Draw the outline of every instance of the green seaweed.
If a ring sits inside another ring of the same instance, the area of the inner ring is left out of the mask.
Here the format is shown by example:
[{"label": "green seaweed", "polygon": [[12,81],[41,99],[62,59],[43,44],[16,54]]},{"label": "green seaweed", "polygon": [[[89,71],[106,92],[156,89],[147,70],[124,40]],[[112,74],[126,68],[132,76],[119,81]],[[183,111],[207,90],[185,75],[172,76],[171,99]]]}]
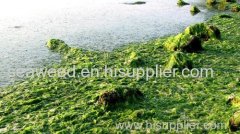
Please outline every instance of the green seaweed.
[{"label": "green seaweed", "polygon": [[190,4],[182,0],[178,0],[177,4],[179,5],[177,6],[181,6],[188,5]]},{"label": "green seaweed", "polygon": [[190,11],[192,15],[196,15],[197,13],[201,12],[199,8],[196,6],[191,6],[190,9]]},{"label": "green seaweed", "polygon": [[187,68],[191,69],[193,67],[192,63],[193,64],[190,58],[183,53],[181,52],[174,52],[170,57],[170,58],[165,67],[165,69],[169,69],[167,70],[171,69],[169,70],[176,68],[181,70],[185,68]]}]

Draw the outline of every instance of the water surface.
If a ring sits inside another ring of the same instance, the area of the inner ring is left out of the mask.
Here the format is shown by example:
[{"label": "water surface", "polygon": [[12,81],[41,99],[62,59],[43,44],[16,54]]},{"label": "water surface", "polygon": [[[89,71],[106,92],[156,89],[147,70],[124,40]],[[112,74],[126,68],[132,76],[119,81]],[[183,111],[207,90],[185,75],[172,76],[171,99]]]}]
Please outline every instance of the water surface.
[{"label": "water surface", "polygon": [[8,85],[18,78],[9,76],[8,69],[25,68],[37,68],[42,67],[47,64],[55,63],[59,61],[59,56],[56,54],[49,51],[45,46],[45,42],[51,38],[59,38],[65,41],[72,46],[88,49],[92,49],[104,51],[110,51],[127,43],[134,42],[140,42],[149,40],[158,37],[177,33],[181,31],[186,27],[191,24],[202,22],[214,14],[214,11],[209,11],[205,8],[203,0],[192,0],[191,3],[199,6],[202,12],[194,16],[189,13],[190,6],[178,7],[176,4],[178,0],[146,0],[147,3],[143,5],[127,5],[123,3],[132,1],[124,0],[59,0],[10,0],[0,3],[0,86]]}]

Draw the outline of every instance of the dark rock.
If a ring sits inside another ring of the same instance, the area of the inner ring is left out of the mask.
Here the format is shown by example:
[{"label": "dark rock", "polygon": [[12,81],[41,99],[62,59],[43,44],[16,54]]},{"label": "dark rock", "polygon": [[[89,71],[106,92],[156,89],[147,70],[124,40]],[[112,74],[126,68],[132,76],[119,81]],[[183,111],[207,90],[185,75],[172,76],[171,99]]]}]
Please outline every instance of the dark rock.
[{"label": "dark rock", "polygon": [[118,102],[122,102],[123,100],[122,96],[120,96],[120,94],[118,92],[114,91],[108,91],[104,92],[100,97],[99,95],[98,102],[100,104],[106,105],[113,104],[114,104]]},{"label": "dark rock", "polygon": [[221,18],[234,18],[232,16],[225,14],[223,14],[218,16]]},{"label": "dark rock", "polygon": [[188,42],[186,45],[181,48],[184,50],[184,51],[192,53],[193,52],[198,52],[203,50],[201,43],[200,37],[199,39],[197,36],[193,36]]},{"label": "dark rock", "polygon": [[213,37],[217,39],[221,39],[221,33],[219,29],[215,26],[211,26],[213,25],[209,26],[209,31],[210,37]]},{"label": "dark rock", "polygon": [[146,4],[146,2],[142,1],[138,1],[136,2],[129,3],[125,3],[123,4],[132,5],[139,5]]},{"label": "dark rock", "polygon": [[127,101],[139,99],[143,97],[143,95],[141,91],[137,89],[133,88],[125,87],[118,87],[113,90],[109,91],[107,91],[103,93],[100,96],[99,95],[97,100],[98,104],[99,104],[107,106],[111,106],[117,103],[121,103]]}]

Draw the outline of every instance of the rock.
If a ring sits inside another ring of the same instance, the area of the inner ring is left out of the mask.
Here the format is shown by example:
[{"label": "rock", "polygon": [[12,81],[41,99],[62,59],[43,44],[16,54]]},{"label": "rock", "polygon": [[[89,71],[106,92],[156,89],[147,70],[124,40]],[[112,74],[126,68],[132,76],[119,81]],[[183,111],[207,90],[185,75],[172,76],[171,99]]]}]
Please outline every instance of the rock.
[{"label": "rock", "polygon": [[129,3],[125,3],[123,4],[132,5],[139,5],[146,4],[146,2],[142,1],[138,1],[136,2]]},{"label": "rock", "polygon": [[236,111],[238,112],[235,112],[233,116],[230,118],[229,123],[229,127],[232,132],[235,132],[239,130],[240,128],[240,111]]},{"label": "rock", "polygon": [[201,40],[196,36],[193,36],[189,34],[181,33],[179,34],[178,35],[174,37],[170,37],[167,41],[164,42],[164,46],[167,50],[172,51],[176,51],[191,52],[191,53],[194,52],[198,52],[202,50]]},{"label": "rock", "polygon": [[184,46],[182,48],[184,51],[192,53],[193,52],[198,52],[203,50],[201,43],[201,41],[198,37],[194,36],[188,41],[188,43]]},{"label": "rock", "polygon": [[194,15],[200,12],[200,10],[195,6],[191,6],[190,11],[192,15]]},{"label": "rock", "polygon": [[24,26],[14,26],[14,28],[19,29],[23,27]]},{"label": "rock", "polygon": [[170,70],[176,68],[180,69],[181,70],[185,68],[187,68],[191,69],[193,65],[192,66],[192,62],[187,56],[187,55],[181,52],[174,52],[171,56],[166,65],[165,64],[165,69]]},{"label": "rock", "polygon": [[135,52],[131,52],[130,56],[129,57],[125,63],[130,66],[133,67],[139,67],[144,65],[144,62],[141,56]]},{"label": "rock", "polygon": [[206,3],[207,5],[212,6],[218,3],[217,2],[216,0],[207,0]]},{"label": "rock", "polygon": [[103,93],[99,96],[98,97],[97,102],[98,104],[108,106],[112,106],[116,104],[117,103],[121,103],[127,101],[135,100],[137,99],[141,99],[143,96],[142,92],[138,89],[126,87],[118,87],[113,90],[109,91],[107,91]]},{"label": "rock", "polygon": [[57,39],[50,39],[46,44],[49,49],[56,52],[63,52],[68,50],[71,48],[66,44],[65,43],[65,42],[61,40]]},{"label": "rock", "polygon": [[179,5],[177,6],[181,6],[188,5],[190,4],[182,0],[178,0],[177,4]]},{"label": "rock", "polygon": [[114,104],[118,102],[122,102],[123,100],[122,96],[120,96],[120,94],[116,91],[107,91],[105,92],[101,95],[100,95],[98,99],[98,103],[101,104],[105,105]]}]

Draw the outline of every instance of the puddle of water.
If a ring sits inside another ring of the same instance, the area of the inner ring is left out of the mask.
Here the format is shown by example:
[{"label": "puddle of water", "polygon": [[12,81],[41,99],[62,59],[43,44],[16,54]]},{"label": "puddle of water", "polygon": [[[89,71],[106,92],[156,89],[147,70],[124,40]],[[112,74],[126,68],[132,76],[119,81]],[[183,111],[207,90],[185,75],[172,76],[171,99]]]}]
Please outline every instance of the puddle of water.
[{"label": "puddle of water", "polygon": [[190,6],[178,7],[176,4],[178,0],[146,0],[146,3],[141,5],[127,5],[122,3],[130,2],[132,1],[122,0],[87,0],[83,1],[75,0],[67,1],[69,0],[43,0],[39,1],[25,0],[18,1],[14,0],[10,0],[0,5],[0,86],[8,85],[17,78],[9,78],[8,69],[25,68],[34,68],[41,67],[47,64],[53,63],[59,60],[58,55],[47,50],[44,44],[49,38],[59,38],[74,46],[89,49],[94,49],[98,50],[109,51],[130,42],[139,42],[144,41],[161,36],[178,33],[191,24],[204,21],[205,20],[214,14],[214,12],[209,12],[205,7],[205,1],[197,1],[195,0],[187,1],[199,6],[202,12],[194,16],[189,13]]}]

